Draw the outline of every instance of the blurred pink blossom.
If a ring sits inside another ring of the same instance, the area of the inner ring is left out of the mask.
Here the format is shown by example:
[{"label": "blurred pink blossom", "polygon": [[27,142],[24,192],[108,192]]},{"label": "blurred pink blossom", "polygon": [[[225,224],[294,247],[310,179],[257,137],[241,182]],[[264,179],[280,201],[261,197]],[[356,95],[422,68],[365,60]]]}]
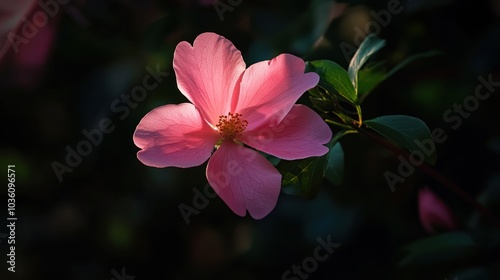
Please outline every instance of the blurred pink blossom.
[{"label": "blurred pink blossom", "polygon": [[32,0],[23,0],[11,1],[1,0],[0,3],[0,60],[7,52],[11,46],[8,37],[9,33],[15,33],[21,26],[23,17],[26,17],[28,13],[34,8],[36,1]]},{"label": "blurred pink blossom", "polygon": [[419,192],[418,199],[419,211],[419,215],[421,223],[424,229],[430,234],[434,234],[444,230],[454,230],[458,228],[456,220],[453,214],[447,205],[427,187],[423,187]]},{"label": "blurred pink blossom", "polygon": [[28,0],[20,0],[16,1],[0,1],[0,64],[5,67],[9,68],[10,81],[23,87],[31,87],[37,83],[43,71],[42,70],[50,52],[55,35],[55,30],[58,20],[56,19],[61,9],[58,3],[54,1],[57,5],[48,5],[45,1],[42,5],[38,1]]}]

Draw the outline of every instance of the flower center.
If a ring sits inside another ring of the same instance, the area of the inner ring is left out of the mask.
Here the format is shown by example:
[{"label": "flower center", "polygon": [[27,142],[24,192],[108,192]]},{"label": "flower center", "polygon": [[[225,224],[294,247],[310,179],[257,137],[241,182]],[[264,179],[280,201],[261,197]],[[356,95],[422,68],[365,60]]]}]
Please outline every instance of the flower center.
[{"label": "flower center", "polygon": [[242,115],[237,113],[234,114],[229,111],[228,115],[223,115],[219,116],[219,121],[216,126],[219,132],[224,139],[233,139],[238,136],[244,131],[248,124],[247,120],[242,119]]}]

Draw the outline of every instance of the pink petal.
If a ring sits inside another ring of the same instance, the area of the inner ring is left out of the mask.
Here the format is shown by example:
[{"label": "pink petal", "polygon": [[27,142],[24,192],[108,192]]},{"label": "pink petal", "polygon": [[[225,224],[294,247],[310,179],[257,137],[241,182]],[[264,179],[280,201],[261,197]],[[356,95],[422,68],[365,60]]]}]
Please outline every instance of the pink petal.
[{"label": "pink petal", "polygon": [[137,155],[139,160],[146,165],[156,167],[167,167],[171,166],[180,167],[193,167],[201,164],[209,158],[220,135],[205,122],[196,108],[191,103],[183,103],[178,105],[167,105],[156,108],[144,116],[138,125],[134,134],[133,139],[136,146],[142,149]]},{"label": "pink petal", "polygon": [[327,153],[329,149],[323,145],[328,143],[332,136],[332,131],[319,115],[311,109],[303,105],[295,105],[280,123],[270,121],[269,126],[264,126],[249,133],[244,133],[239,139],[246,144],[266,153],[270,154],[282,159],[289,160],[300,159],[315,156],[321,156]]},{"label": "pink petal", "polygon": [[419,217],[423,227],[428,233],[432,234],[437,232],[441,230],[453,230],[458,227],[455,218],[453,214],[446,204],[429,189],[430,188],[425,187],[419,191],[418,200],[419,198]]},{"label": "pink petal", "polygon": [[270,162],[261,155],[255,151],[237,144],[232,141],[224,141],[221,146],[213,155],[210,159],[207,166],[207,180],[222,200],[239,216],[246,216],[246,209],[254,219],[260,219],[268,215],[275,206],[280,192],[281,184],[281,175]]},{"label": "pink petal", "polygon": [[[27,44],[20,44],[18,47],[19,53],[14,52],[13,61],[14,65],[12,67],[13,81],[22,86],[28,88],[36,86],[43,79],[44,71],[43,67],[48,59],[51,51],[59,22],[59,17],[54,18],[49,18],[47,25],[37,28],[36,35],[28,40]],[[40,7],[36,7],[27,18],[34,21],[34,19],[45,13]],[[21,35],[22,31],[18,30],[18,34]]]},{"label": "pink petal", "polygon": [[47,59],[55,36],[56,30],[56,25],[53,19],[47,25],[38,29],[37,35],[30,39],[28,43],[19,47],[20,51],[18,55],[16,55],[16,60],[17,64],[25,68],[30,69],[35,69],[40,67],[44,65]]},{"label": "pink petal", "polygon": [[267,121],[270,117],[275,117],[278,122],[284,118],[302,94],[309,89],[317,85],[319,81],[319,76],[315,73],[304,73],[305,67],[305,63],[301,58],[288,54],[282,54],[277,57],[269,61],[263,61],[252,65],[244,72],[240,87],[240,92],[235,108],[231,111],[242,114],[248,122],[247,130],[255,129]]},{"label": "pink petal", "polygon": [[15,1],[0,1],[0,59],[10,49],[11,43],[7,36],[11,32],[15,33],[18,35],[22,35],[22,32],[19,32],[18,28],[19,29],[23,23],[22,20],[35,5],[38,1],[30,0],[19,0]]},{"label": "pink petal", "polygon": [[239,79],[246,66],[242,58],[240,51],[227,39],[214,33],[202,33],[195,40],[193,46],[184,41],[178,44],[174,53],[173,66],[176,74],[178,87],[181,92],[198,108],[205,119],[213,125],[217,124],[220,115],[227,115],[230,109],[231,100]]}]

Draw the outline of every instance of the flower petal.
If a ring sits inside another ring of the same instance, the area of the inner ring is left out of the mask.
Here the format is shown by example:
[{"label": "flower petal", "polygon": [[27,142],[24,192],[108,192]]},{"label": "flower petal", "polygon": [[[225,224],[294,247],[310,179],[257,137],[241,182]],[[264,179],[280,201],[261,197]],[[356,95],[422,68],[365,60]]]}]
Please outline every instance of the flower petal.
[{"label": "flower petal", "polygon": [[419,217],[423,227],[429,234],[434,234],[440,231],[447,230],[453,230],[458,228],[455,216],[453,214],[446,204],[435,194],[427,187],[420,190],[418,195],[419,203]]},{"label": "flower petal", "polygon": [[273,118],[264,126],[251,132],[245,132],[238,139],[250,146],[264,152],[285,160],[292,160],[305,158],[315,156],[321,156],[327,153],[329,149],[323,145],[328,143],[332,136],[332,132],[329,127],[317,113],[308,107],[303,105],[295,105],[280,123],[272,122]]},{"label": "flower petal", "polygon": [[184,103],[177,105],[167,105],[159,107],[146,114],[137,126],[133,138],[135,145],[142,149],[137,155],[138,159],[146,165],[156,167],[167,167],[171,166],[180,167],[193,167],[201,164],[209,158],[220,135],[205,122],[196,108],[191,103]]},{"label": "flower petal", "polygon": [[214,33],[202,33],[195,40],[192,47],[186,40],[178,44],[174,52],[173,65],[176,75],[178,88],[200,111],[204,118],[213,125],[217,124],[220,115],[227,115],[230,109],[232,97],[240,77],[244,71],[246,66],[239,50],[235,48],[231,42],[223,37]]},{"label": "flower petal", "polygon": [[207,166],[207,178],[209,183],[223,201],[239,216],[246,216],[246,209],[254,219],[260,219],[268,215],[275,206],[280,192],[281,184],[281,175],[270,162],[261,155],[255,151],[244,147],[231,141],[224,141],[221,146],[213,155],[210,159]]},{"label": "flower petal", "polygon": [[[21,38],[25,39],[19,30],[23,24],[22,23],[23,17],[27,17],[29,12],[33,9],[38,1],[30,0],[20,0],[16,1],[0,1],[0,59],[4,56],[12,45],[11,40],[14,40],[7,37],[16,35],[21,36]],[[15,53],[17,54],[17,50]]]},{"label": "flower petal", "polygon": [[244,73],[241,81],[240,90],[235,108],[231,111],[242,114],[248,122],[247,130],[251,130],[256,128],[266,122],[268,118],[275,116],[279,122],[286,116],[292,107],[303,93],[309,89],[317,85],[319,81],[319,76],[315,73],[304,73],[305,68],[305,64],[302,59],[290,54],[282,54],[271,60],[259,62],[250,66]]}]

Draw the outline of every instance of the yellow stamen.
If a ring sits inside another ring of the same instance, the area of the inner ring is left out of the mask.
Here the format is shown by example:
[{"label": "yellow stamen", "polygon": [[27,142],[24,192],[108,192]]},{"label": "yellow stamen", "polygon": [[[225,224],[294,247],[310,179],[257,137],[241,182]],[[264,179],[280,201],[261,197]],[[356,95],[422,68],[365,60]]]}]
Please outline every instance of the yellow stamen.
[{"label": "yellow stamen", "polygon": [[228,115],[223,115],[219,116],[219,121],[216,126],[220,134],[224,139],[228,139],[232,140],[238,136],[244,131],[248,124],[248,121],[242,119],[242,115],[237,113],[234,114],[229,111]]}]

